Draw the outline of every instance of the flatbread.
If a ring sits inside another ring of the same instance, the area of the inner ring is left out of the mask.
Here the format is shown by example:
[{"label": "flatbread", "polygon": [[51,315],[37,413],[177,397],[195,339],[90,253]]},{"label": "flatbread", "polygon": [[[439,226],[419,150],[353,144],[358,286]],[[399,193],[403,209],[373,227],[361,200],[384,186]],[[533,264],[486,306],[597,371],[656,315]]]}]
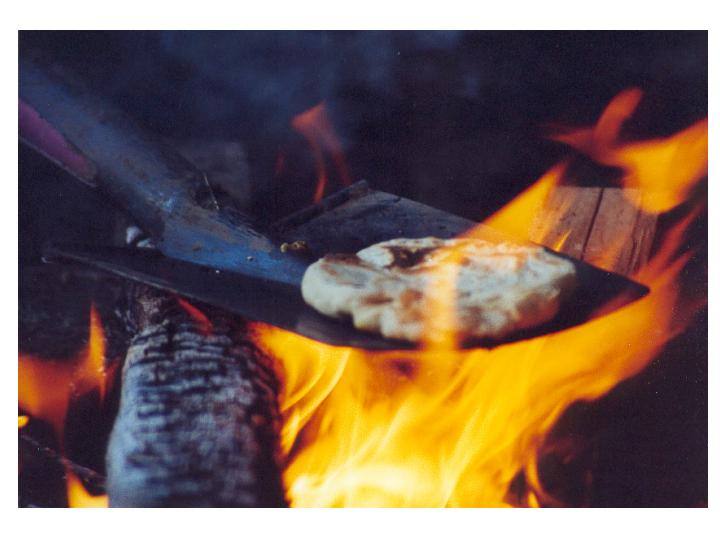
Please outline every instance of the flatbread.
[{"label": "flatbread", "polygon": [[[307,269],[302,282],[302,295],[306,302],[325,315],[338,318],[350,317],[356,328],[380,333],[386,337],[417,342],[428,338],[428,331],[453,331],[461,338],[501,338],[513,332],[541,324],[553,318],[557,313],[561,302],[575,287],[575,266],[569,261],[555,255],[540,246],[490,242],[472,239],[445,240],[429,237],[418,239],[396,239],[373,245],[353,255],[327,255],[314,263]],[[436,316],[433,310],[439,300],[447,303],[448,293],[454,290],[456,296],[449,323]],[[449,275],[453,276],[454,287],[449,289],[437,286],[440,274]],[[445,323],[453,328],[437,328]]]}]

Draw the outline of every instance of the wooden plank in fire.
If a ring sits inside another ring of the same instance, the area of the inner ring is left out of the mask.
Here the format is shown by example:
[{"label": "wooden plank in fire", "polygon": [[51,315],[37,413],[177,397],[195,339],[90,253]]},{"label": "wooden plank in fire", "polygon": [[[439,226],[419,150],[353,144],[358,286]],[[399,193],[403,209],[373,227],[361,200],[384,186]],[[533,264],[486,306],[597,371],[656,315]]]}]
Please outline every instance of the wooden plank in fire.
[{"label": "wooden plank in fire", "polygon": [[551,192],[545,204],[533,222],[530,234],[531,240],[554,248],[558,251],[582,260],[604,269],[630,276],[648,261],[658,219],[655,215],[644,212],[641,208],[642,194],[640,190],[611,188],[560,186]]},{"label": "wooden plank in fire", "polygon": [[[288,242],[304,240],[313,256],[320,257],[327,253],[354,252],[367,246],[390,238],[434,236],[450,239],[474,227],[475,235],[490,240],[504,241],[509,237],[490,228],[414,201],[370,189],[364,181],[358,183],[272,225],[274,236]],[[654,236],[656,217],[639,209],[642,196],[639,190],[593,187],[559,186],[552,191],[531,225],[530,240],[603,268],[629,276],[647,261]]]}]

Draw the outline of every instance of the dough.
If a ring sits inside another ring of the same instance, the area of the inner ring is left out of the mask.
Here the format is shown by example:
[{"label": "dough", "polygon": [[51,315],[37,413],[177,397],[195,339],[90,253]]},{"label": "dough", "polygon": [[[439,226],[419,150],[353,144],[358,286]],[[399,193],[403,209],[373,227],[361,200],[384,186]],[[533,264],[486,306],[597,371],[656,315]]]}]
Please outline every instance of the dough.
[{"label": "dough", "polygon": [[[455,331],[460,338],[500,338],[512,332],[541,324],[553,318],[557,313],[561,302],[575,287],[575,266],[569,261],[555,255],[540,246],[490,242],[472,239],[445,240],[430,237],[418,239],[395,239],[370,246],[353,255],[327,255],[309,266],[302,281],[302,295],[306,302],[325,315],[338,318],[351,317],[355,328],[381,333],[385,337],[417,342],[427,338],[429,331]],[[453,276],[455,299],[452,315],[445,323],[433,308],[439,302],[446,302],[453,288],[437,286],[440,275]],[[437,327],[450,324],[452,328]]]}]

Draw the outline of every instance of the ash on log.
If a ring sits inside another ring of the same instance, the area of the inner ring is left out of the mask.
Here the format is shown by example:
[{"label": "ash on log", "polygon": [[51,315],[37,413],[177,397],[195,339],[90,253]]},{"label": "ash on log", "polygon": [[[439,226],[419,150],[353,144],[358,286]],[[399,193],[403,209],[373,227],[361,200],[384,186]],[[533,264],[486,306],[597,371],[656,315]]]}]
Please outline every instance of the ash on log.
[{"label": "ash on log", "polygon": [[279,419],[275,398],[276,384],[270,362],[246,337],[244,325],[218,312],[207,310],[208,319],[181,306],[175,296],[139,285],[133,294],[130,317],[138,329],[130,344],[123,369],[120,407],[110,440],[107,455],[107,489],[111,506],[140,507],[196,506],[215,507],[272,507],[285,505],[277,457],[276,435]]},{"label": "ash on log", "polygon": [[[268,359],[262,356],[247,339],[244,324],[212,310],[209,321],[190,307],[182,308],[175,297],[145,288],[133,288],[130,309],[136,332],[130,342],[123,371],[121,399],[106,458],[107,488],[111,506],[276,506],[284,504],[282,484],[275,458],[278,415],[275,403],[274,380]],[[94,186],[127,213],[166,255],[213,264],[202,256],[221,257],[229,253],[243,260],[242,249],[264,242],[252,228],[236,226],[242,219],[235,207],[222,210],[206,175],[157,138],[146,132],[118,108],[101,100],[52,60],[30,52],[20,59],[20,134],[23,140],[78,178]],[[235,159],[223,178],[237,178],[236,195],[244,193],[233,168],[244,157],[235,149]],[[228,145],[201,147],[193,156],[198,160]]]}]

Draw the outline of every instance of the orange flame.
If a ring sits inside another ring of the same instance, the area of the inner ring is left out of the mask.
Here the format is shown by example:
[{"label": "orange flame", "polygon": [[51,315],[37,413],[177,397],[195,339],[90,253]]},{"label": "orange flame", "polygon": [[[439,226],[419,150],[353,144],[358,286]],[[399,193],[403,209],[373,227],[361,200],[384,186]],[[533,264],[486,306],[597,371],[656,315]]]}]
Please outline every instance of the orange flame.
[{"label": "orange flame", "polygon": [[[646,273],[652,291],[646,298],[580,326],[548,336],[502,346],[492,350],[446,351],[431,350],[411,353],[371,353],[353,349],[332,347],[265,325],[256,325],[258,342],[281,362],[285,386],[280,400],[285,420],[282,445],[292,458],[284,474],[290,500],[297,506],[505,506],[508,487],[519,470],[531,472],[544,436],[562,412],[575,401],[596,399],[647,365],[669,339],[680,331],[688,317],[679,317],[674,279],[686,260],[680,258],[657,275]],[[542,499],[541,487],[535,485],[536,495]]]},{"label": "orange flame", "polygon": [[68,507],[73,508],[108,508],[108,495],[92,495],[87,491],[82,483],[73,472],[66,470],[66,486]]},{"label": "orange flame", "polygon": [[624,172],[623,183],[625,187],[642,189],[645,195],[642,199],[642,207],[646,212],[659,213],[670,210],[684,201],[696,183],[707,175],[708,165],[708,120],[704,119],[669,137],[631,143],[619,143],[618,139],[622,125],[633,113],[643,94],[639,89],[629,89],[619,94],[608,106],[594,127],[581,129],[553,136],[555,140],[566,143],[600,163],[622,168]]},{"label": "orange flame", "polygon": [[[562,162],[549,170],[531,186],[521,193],[508,204],[485,220],[482,227],[476,228],[464,235],[469,237],[476,236],[473,232],[480,231],[484,226],[488,226],[495,230],[500,231],[520,241],[530,241],[530,232],[537,216],[552,190],[559,184],[568,164]],[[546,227],[550,228],[550,223]]]},{"label": "orange flame", "polygon": [[322,151],[329,153],[343,185],[350,185],[351,177],[341,149],[341,145],[331,122],[324,103],[322,102],[314,107],[294,117],[291,123],[292,127],[306,138],[309,144],[316,163],[318,174],[318,179],[313,199],[313,203],[321,200],[325,192],[328,181],[328,172],[326,163]]},{"label": "orange flame", "polygon": [[198,330],[204,335],[210,335],[212,331],[213,327],[212,323],[208,317],[199,309],[186,300],[180,297],[176,297],[178,304],[195,320],[198,325]]},{"label": "orange flame", "polygon": [[18,405],[31,416],[40,418],[51,424],[61,444],[65,419],[70,399],[84,394],[95,389],[99,390],[101,401],[105,397],[107,389],[107,374],[105,368],[105,335],[99,315],[94,305],[91,304],[88,342],[84,349],[72,360],[66,361],[43,359],[20,353],[18,367]]},{"label": "orange flame", "polygon": [[[523,470],[562,411],[574,401],[598,398],[622,380],[640,371],[679,329],[672,326],[675,291],[672,280],[679,266],[653,284],[655,291],[642,300],[582,326],[544,337],[487,350],[404,353],[374,353],[329,347],[277,329],[259,326],[259,342],[284,363],[283,370],[296,385],[287,386],[281,400],[288,419],[282,436],[285,449],[301,444],[285,473],[291,501],[298,506],[506,506],[507,488],[518,471]],[[321,363],[320,376],[311,369]],[[300,440],[296,433],[304,427]]]},{"label": "orange flame", "polygon": [[[514,478],[524,472],[529,492],[517,504],[537,507],[553,499],[543,490],[536,462],[546,436],[560,415],[575,401],[597,399],[623,380],[641,371],[675,335],[684,330],[696,305],[678,299],[677,277],[690,255],[677,255],[684,243],[684,231],[697,213],[680,222],[668,233],[656,255],[636,275],[652,290],[646,297],[613,311],[606,310],[582,325],[552,334],[484,350],[456,350],[452,334],[452,309],[444,302],[435,302],[428,316],[436,328],[450,330],[421,351],[375,352],[326,345],[261,323],[254,326],[256,343],[277,359],[283,386],[279,401],[284,419],[282,443],[288,462],[283,476],[292,506],[310,507],[347,506],[448,506],[495,507],[510,506],[509,490]],[[558,183],[565,166],[562,162],[485,223],[521,240],[528,240],[536,214]],[[612,147],[612,156],[623,156],[632,146],[613,146],[621,125],[639,99],[637,91],[629,91],[610,106],[598,124],[597,132],[586,132],[586,149]],[[661,186],[663,192],[673,192],[673,206],[688,192],[687,176],[669,171],[658,182],[671,177],[686,185]],[[453,298],[454,276],[450,270],[437,276],[438,298]],[[638,143],[649,160],[667,141]],[[554,243],[565,246],[572,230],[560,230]],[[479,226],[466,235],[487,235],[487,227]],[[656,199],[642,208],[658,211],[661,206]],[[647,176],[635,185],[655,189]],[[644,164],[631,170],[636,179]],[[684,140],[685,131],[668,140]],[[672,164],[685,162],[679,155]],[[698,147],[688,144],[692,155]]]},{"label": "orange flame", "polygon": [[278,152],[275,163],[274,168],[274,177],[278,177],[284,174],[286,166],[286,162],[284,153]]}]

